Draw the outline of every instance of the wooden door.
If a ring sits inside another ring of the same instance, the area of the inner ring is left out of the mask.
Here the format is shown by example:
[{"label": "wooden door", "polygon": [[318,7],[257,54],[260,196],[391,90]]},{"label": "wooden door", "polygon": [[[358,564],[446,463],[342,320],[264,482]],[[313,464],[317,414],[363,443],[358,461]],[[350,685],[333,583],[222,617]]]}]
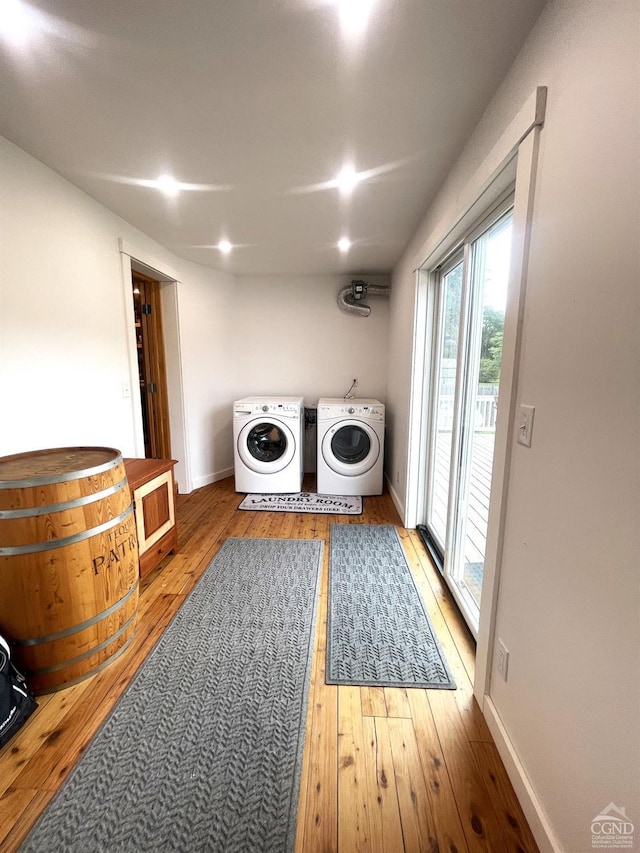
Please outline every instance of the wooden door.
[{"label": "wooden door", "polygon": [[141,403],[146,458],[171,458],[171,449],[163,331],[160,292],[160,283],[138,272],[132,272],[132,280]]}]

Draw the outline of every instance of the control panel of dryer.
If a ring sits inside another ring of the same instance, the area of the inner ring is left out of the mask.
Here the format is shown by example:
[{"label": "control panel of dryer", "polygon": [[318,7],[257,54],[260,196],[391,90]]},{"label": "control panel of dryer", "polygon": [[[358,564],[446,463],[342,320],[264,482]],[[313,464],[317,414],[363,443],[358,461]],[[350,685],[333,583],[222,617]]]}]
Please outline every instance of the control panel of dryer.
[{"label": "control panel of dryer", "polygon": [[352,401],[346,400],[339,403],[324,404],[320,403],[318,407],[318,417],[324,419],[330,418],[345,417],[365,418],[370,420],[379,421],[384,421],[384,405],[377,403],[364,403],[361,401]]}]

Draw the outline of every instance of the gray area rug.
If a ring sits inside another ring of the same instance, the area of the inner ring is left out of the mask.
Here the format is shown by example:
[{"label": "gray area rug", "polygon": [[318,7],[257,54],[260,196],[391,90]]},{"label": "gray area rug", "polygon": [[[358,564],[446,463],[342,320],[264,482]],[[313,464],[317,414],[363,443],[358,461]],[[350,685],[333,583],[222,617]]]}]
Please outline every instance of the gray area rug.
[{"label": "gray area rug", "polygon": [[315,540],[228,539],[218,553],[22,847],[21,851],[96,853],[155,851],[238,853],[294,850],[300,774],[312,656],[314,622],[323,545]]},{"label": "gray area rug", "polygon": [[287,494],[248,494],[239,505],[239,510],[261,510],[287,512],[324,514],[362,514],[362,496],[323,495],[305,492]]},{"label": "gray area rug", "polygon": [[406,558],[396,529],[391,525],[365,525],[333,524],[330,530],[330,563],[326,682],[330,684],[440,688],[455,689],[455,685],[435,635]]}]

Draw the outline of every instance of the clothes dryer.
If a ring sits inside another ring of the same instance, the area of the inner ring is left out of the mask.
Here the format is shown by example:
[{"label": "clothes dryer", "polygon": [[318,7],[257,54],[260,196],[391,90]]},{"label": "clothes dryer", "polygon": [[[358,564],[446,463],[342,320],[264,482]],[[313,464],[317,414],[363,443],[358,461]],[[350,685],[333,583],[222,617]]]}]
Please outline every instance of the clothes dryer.
[{"label": "clothes dryer", "polygon": [[382,493],[383,483],[385,408],[379,400],[364,399],[322,398],[318,401],[317,416],[317,490],[319,494],[356,495],[376,495]]},{"label": "clothes dryer", "polygon": [[301,491],[304,465],[304,406],[302,397],[246,397],[233,403],[233,423],[235,488],[237,492],[257,493],[293,493]]}]

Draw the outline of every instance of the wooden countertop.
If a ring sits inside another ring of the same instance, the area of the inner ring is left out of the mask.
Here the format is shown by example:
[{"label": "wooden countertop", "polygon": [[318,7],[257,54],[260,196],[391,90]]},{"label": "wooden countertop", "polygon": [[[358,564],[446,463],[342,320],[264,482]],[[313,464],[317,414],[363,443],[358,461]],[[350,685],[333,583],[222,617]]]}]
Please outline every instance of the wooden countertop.
[{"label": "wooden countertop", "polygon": [[125,458],[124,463],[130,490],[132,491],[174,467],[178,460],[164,459]]}]

